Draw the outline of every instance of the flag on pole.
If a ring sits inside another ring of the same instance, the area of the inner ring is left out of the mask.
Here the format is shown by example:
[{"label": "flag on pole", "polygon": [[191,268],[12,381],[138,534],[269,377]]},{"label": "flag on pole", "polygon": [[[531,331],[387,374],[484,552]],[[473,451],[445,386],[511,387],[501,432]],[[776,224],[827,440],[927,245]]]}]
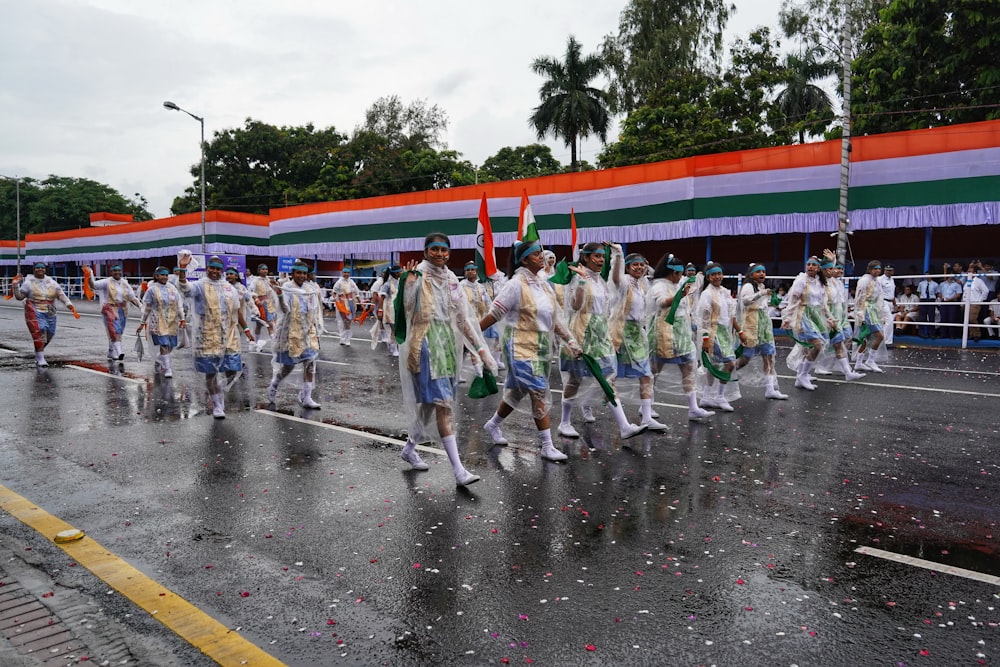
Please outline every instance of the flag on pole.
[{"label": "flag on pole", "polygon": [[579,252],[577,238],[577,229],[575,217],[575,210],[571,207],[571,242],[572,258],[574,262],[579,261]]},{"label": "flag on pole", "polygon": [[492,231],[488,211],[486,194],[484,193],[482,198],[477,225],[475,262],[477,266],[480,282],[484,282],[497,272]]},{"label": "flag on pole", "polygon": [[520,209],[517,240],[520,241],[537,241],[539,238],[534,217],[529,199],[525,189],[523,189]]}]

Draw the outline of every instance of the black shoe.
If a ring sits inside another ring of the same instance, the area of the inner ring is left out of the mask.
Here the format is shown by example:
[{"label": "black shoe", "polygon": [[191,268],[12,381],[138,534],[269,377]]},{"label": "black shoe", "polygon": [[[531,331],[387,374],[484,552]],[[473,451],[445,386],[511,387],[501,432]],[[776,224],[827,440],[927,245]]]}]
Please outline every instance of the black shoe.
[{"label": "black shoe", "polygon": [[126,354],[122,353],[118,355],[118,359],[119,361],[123,361],[125,359],[125,355]]}]

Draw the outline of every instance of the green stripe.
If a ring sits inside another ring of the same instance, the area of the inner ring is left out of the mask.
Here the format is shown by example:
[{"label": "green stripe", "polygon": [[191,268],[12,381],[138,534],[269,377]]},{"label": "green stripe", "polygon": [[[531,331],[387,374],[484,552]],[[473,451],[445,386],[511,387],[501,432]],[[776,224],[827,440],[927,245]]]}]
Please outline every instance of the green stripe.
[{"label": "green stripe", "polygon": [[897,184],[860,187],[850,189],[850,209],[854,210],[880,208],[908,207],[997,201],[1000,190],[1000,175]]},{"label": "green stripe", "polygon": [[[165,245],[152,245],[148,242],[142,242],[111,244],[96,246],[75,246],[52,248],[34,248],[27,253],[32,256],[52,256],[87,253],[92,252],[118,252],[132,250],[167,250],[173,252],[173,248],[192,247],[201,247],[201,235],[172,238]],[[265,250],[269,245],[267,239],[254,238],[231,235],[208,235],[205,243],[234,244],[258,247]]]}]

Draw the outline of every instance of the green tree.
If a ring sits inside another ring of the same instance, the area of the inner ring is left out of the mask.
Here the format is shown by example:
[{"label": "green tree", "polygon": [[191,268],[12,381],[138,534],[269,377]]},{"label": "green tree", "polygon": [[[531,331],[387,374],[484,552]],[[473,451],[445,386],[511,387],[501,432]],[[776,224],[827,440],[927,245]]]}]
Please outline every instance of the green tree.
[{"label": "green tree", "polygon": [[[90,213],[106,212],[132,215],[136,221],[151,220],[153,215],[148,211],[146,200],[138,193],[130,199],[107,185],[88,179],[51,175],[42,181],[26,178],[20,183],[21,235],[90,227]],[[0,181],[0,238],[15,239],[17,222],[16,185],[13,181]]]},{"label": "green tree", "polygon": [[618,35],[606,35],[601,50],[602,56],[611,73],[609,100],[612,111],[626,113],[645,105],[664,87],[671,88],[674,78],[702,71],[712,74],[719,71],[718,63],[723,49],[723,31],[735,6],[726,0],[630,0],[620,15]]},{"label": "green tree", "polygon": [[[217,131],[205,147],[206,175],[206,207],[212,209],[229,209],[266,214],[270,208],[303,202],[303,195],[316,181],[324,168],[337,170],[346,138],[332,127],[318,130],[311,124],[299,127],[277,126],[247,118],[243,127]],[[190,168],[195,181],[181,197],[175,198],[170,211],[175,214],[200,211],[200,163]]]},{"label": "green tree", "polygon": [[543,144],[536,143],[527,146],[509,147],[502,148],[494,155],[486,159],[480,169],[479,182],[516,180],[560,173],[564,170],[562,165],[552,154],[551,148]]},{"label": "green tree", "polygon": [[577,167],[577,140],[594,134],[606,142],[609,122],[607,94],[602,90],[590,86],[590,82],[604,72],[605,66],[601,58],[596,54],[582,56],[580,43],[571,35],[568,40],[564,62],[549,56],[536,58],[532,64],[532,71],[547,78],[539,89],[541,104],[534,109],[529,121],[540,140],[550,133],[559,138],[571,149],[571,170],[575,171]]},{"label": "green tree", "polygon": [[786,55],[783,79],[786,87],[777,94],[775,102],[781,115],[782,124],[798,134],[800,144],[805,143],[805,134],[821,135],[834,119],[833,104],[828,94],[813,82],[827,77],[837,71],[837,64],[831,60],[822,60],[819,47],[811,47],[797,54],[790,53]]},{"label": "green tree", "polygon": [[850,11],[852,35],[856,36],[852,43],[856,43],[856,37],[863,34],[873,25],[879,21],[879,13],[888,6],[890,0],[848,0],[845,5],[845,0],[784,0],[779,16],[779,22],[785,37],[798,39],[804,52],[815,48],[819,53],[819,58],[843,63],[845,56],[853,61],[858,49],[852,48],[846,55],[843,50],[843,36],[845,9]]},{"label": "green tree", "polygon": [[787,144],[791,135],[780,123],[780,113],[773,102],[773,92],[781,82],[782,69],[777,56],[777,47],[765,27],[751,33],[746,41],[737,39],[731,50],[731,60],[724,74],[716,75],[696,70],[676,76],[662,85],[647,104],[629,113],[622,125],[618,141],[608,145],[598,158],[601,168],[637,164],[704,154]]},{"label": "green tree", "polygon": [[854,64],[852,112],[855,119],[855,133],[870,134],[922,128],[1000,118],[1000,68],[996,56],[1000,49],[1000,17],[995,0],[893,0],[880,15],[880,20],[865,32],[859,44],[859,55]]}]

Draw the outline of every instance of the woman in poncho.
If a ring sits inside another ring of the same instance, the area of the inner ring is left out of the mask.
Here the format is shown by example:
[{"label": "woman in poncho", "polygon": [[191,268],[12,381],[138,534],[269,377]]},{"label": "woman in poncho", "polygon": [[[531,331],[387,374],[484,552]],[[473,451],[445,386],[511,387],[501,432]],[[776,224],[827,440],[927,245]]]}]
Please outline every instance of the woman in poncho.
[{"label": "woman in poncho", "polygon": [[[779,391],[774,361],[776,352],[772,323],[767,311],[772,291],[765,286],[766,270],[762,264],[751,262],[748,269],[748,280],[741,288],[738,298],[740,327],[744,334],[744,342],[742,356],[737,360],[736,369],[745,369],[754,358],[761,358],[765,391],[764,395],[766,399],[784,400],[789,397]],[[740,377],[742,384],[749,379],[747,370],[741,370]]]},{"label": "woman in poncho", "polygon": [[805,272],[798,275],[788,293],[788,303],[783,312],[783,326],[797,344],[786,360],[789,368],[796,371],[795,386],[812,391],[816,389],[810,372],[817,357],[830,342],[830,333],[836,326],[827,303],[826,278],[821,272],[819,259],[813,255],[807,260]]},{"label": "woman in poncho", "polygon": [[[580,343],[584,353],[596,362],[605,381],[612,384],[617,373],[616,355],[611,338],[609,318],[623,282],[623,259],[621,245],[607,244],[611,251],[611,265],[607,280],[601,275],[605,262],[604,244],[593,242],[584,245],[580,253],[580,267],[567,287],[566,300],[570,332]],[[579,434],[571,423],[572,409],[581,399],[585,421],[597,421],[590,412],[589,401],[608,400],[622,439],[630,438],[642,432],[643,428],[629,422],[619,400],[611,404],[589,366],[569,350],[564,348],[560,361],[564,389],[561,420],[557,430],[564,437],[577,438]]]},{"label": "woman in poncho", "polygon": [[484,330],[501,322],[501,352],[508,370],[504,385],[503,398],[495,414],[484,426],[496,445],[507,445],[501,429],[501,423],[527,395],[530,401],[532,418],[538,431],[541,457],[551,461],[566,461],[567,455],[554,447],[551,437],[549,375],[554,338],[560,338],[576,357],[582,350],[567,329],[551,283],[544,276],[542,246],[536,241],[515,243],[511,258],[512,264],[517,267],[479,323],[480,329]]},{"label": "woman in poncho", "polygon": [[179,290],[169,282],[170,272],[165,266],[158,266],[154,273],[154,280],[147,289],[142,300],[144,306],[141,322],[136,331],[138,337],[146,327],[154,345],[159,346],[160,353],[154,361],[154,372],[162,369],[164,378],[172,378],[171,352],[178,346],[178,330],[186,326],[183,308],[183,298]]},{"label": "woman in poncho", "polygon": [[682,261],[670,254],[662,257],[654,270],[652,283],[646,297],[646,311],[650,318],[649,328],[652,369],[657,378],[666,365],[675,365],[681,373],[681,387],[688,400],[688,416],[690,420],[700,420],[716,414],[699,407],[696,382],[697,350],[691,334],[692,325],[689,293],[697,292],[703,279],[702,273],[685,277],[685,267]]},{"label": "woman in poncho", "polygon": [[472,316],[457,277],[446,265],[450,256],[450,239],[443,233],[432,233],[425,238],[424,260],[419,263],[412,261],[406,265],[397,296],[396,334],[401,356],[399,367],[404,404],[410,412],[410,430],[401,457],[416,470],[427,470],[428,466],[416,451],[416,444],[428,441],[435,428],[452,466],[457,485],[465,486],[480,480],[478,476],[466,470],[460,459],[453,423],[457,381],[461,363],[463,342],[468,343],[487,369],[495,374],[497,366]]},{"label": "woman in poncho", "polygon": [[272,340],[273,360],[273,376],[267,391],[268,404],[276,403],[279,385],[292,371],[296,365],[303,364],[303,380],[298,396],[299,403],[307,409],[319,409],[320,405],[313,399],[316,360],[319,355],[320,343],[317,316],[322,310],[318,285],[308,280],[308,266],[301,260],[297,260],[292,269],[292,279],[279,286],[272,284],[272,288],[279,298],[279,305],[282,315]]},{"label": "woman in poncho", "polygon": [[737,342],[742,342],[743,335],[736,321],[735,302],[729,290],[722,286],[724,275],[722,265],[709,261],[704,270],[705,278],[708,282],[698,298],[696,317],[703,355],[702,359],[706,364],[705,385],[701,401],[702,407],[715,407],[727,412],[735,411],[730,402],[739,397],[739,389],[727,379],[735,368],[735,349]]}]

